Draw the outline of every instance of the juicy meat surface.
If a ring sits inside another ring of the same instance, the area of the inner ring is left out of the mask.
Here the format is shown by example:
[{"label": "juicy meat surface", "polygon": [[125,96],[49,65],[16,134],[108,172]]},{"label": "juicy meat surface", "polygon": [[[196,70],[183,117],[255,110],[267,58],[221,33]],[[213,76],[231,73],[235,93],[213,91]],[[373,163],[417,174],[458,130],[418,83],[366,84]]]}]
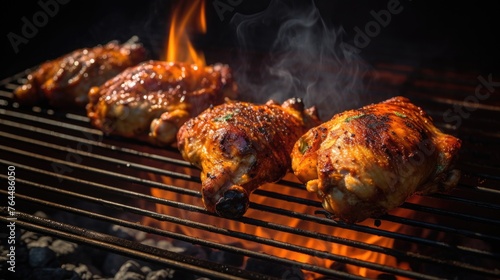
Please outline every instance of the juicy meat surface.
[{"label": "juicy meat surface", "polygon": [[208,109],[198,116],[186,122],[180,129],[177,136],[179,150],[185,159],[201,169],[202,192],[204,204],[208,211],[214,212],[223,217],[236,218],[240,217],[247,211],[249,200],[249,195],[262,184],[278,181],[290,170],[290,153],[296,140],[308,129],[319,123],[315,108],[304,110],[304,105],[300,99],[289,99],[281,105],[271,100],[266,105],[259,105],[243,102],[227,103]]},{"label": "juicy meat surface", "polygon": [[93,86],[99,86],[125,69],[146,60],[146,50],[141,44],[135,43],[126,43],[121,45],[114,41],[102,46],[101,45],[91,48],[87,48],[79,49],[53,60],[44,63],[27,77],[27,83],[19,87],[15,91],[15,96],[17,100],[23,104],[32,105],[44,101],[55,107],[80,107],[84,108],[88,101],[88,95],[89,89]]},{"label": "juicy meat surface", "polygon": [[237,86],[233,81],[231,71],[227,65],[217,64],[212,66],[198,67],[197,65],[159,61],[148,61],[127,69],[99,87],[93,87],[89,93],[90,102],[87,106],[87,114],[93,125],[107,134],[136,139],[160,146],[168,145],[174,142],[178,128],[188,119],[197,115],[207,108],[224,102],[226,98],[235,98],[237,94]]},{"label": "juicy meat surface", "polygon": [[453,136],[445,134],[435,127],[427,114],[404,97],[395,97],[380,103],[369,105],[357,110],[351,110],[335,115],[331,120],[311,129],[298,140],[292,151],[292,167],[295,174],[307,187],[308,191],[316,193],[322,199],[323,207],[335,217],[348,222],[359,222],[369,217],[376,217],[400,205],[410,196],[415,193],[423,194],[449,190],[456,185],[460,177],[460,172],[453,168],[462,142]]}]

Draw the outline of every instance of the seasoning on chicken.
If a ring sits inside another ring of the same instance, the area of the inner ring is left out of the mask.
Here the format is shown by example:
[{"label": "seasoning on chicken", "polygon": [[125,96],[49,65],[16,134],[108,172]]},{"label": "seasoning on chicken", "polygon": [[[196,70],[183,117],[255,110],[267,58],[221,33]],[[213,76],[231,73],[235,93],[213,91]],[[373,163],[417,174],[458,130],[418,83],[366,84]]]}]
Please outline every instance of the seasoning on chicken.
[{"label": "seasoning on chicken", "polygon": [[107,134],[133,138],[160,146],[168,145],[173,143],[178,129],[188,119],[197,115],[207,108],[224,102],[226,98],[235,98],[237,94],[237,87],[232,78],[231,70],[227,65],[217,64],[212,66],[202,67],[192,64],[188,64],[158,61],[149,61],[127,69],[101,86],[92,88],[89,93],[90,102],[87,107],[87,114],[92,124]]},{"label": "seasoning on chicken", "polygon": [[201,169],[202,193],[204,205],[208,211],[214,212],[223,217],[234,218],[240,217],[246,212],[249,202],[249,195],[262,184],[278,181],[289,171],[291,162],[290,153],[296,140],[308,129],[319,124],[316,109],[311,107],[305,111],[303,101],[294,98],[286,101],[281,105],[273,101],[269,101],[264,105],[259,105],[243,102],[228,103],[208,109],[197,117],[186,122],[180,129],[177,136],[179,149],[185,159]]},{"label": "seasoning on chicken", "polygon": [[380,103],[369,105],[357,110],[351,110],[335,115],[331,120],[311,129],[298,140],[293,149],[292,155],[292,168],[296,176],[306,184],[308,191],[316,193],[322,199],[323,207],[335,217],[348,222],[359,222],[369,217],[376,217],[400,205],[410,196],[415,193],[426,194],[441,191],[448,191],[456,185],[460,177],[460,172],[453,168],[461,145],[460,140],[450,135],[445,134],[435,127],[427,114],[404,97],[395,97]]},{"label": "seasoning on chicken", "polygon": [[15,90],[15,97],[21,103],[27,105],[33,105],[42,102],[48,102],[49,105],[56,107],[79,107],[84,108],[88,101],[88,95],[89,89],[93,86],[99,86],[128,67],[136,65],[147,58],[145,47],[131,39],[130,41],[121,45],[114,41],[102,46],[101,45],[91,48],[85,48],[76,50],[68,54],[51,61],[45,62],[36,70],[27,76],[28,82]]}]

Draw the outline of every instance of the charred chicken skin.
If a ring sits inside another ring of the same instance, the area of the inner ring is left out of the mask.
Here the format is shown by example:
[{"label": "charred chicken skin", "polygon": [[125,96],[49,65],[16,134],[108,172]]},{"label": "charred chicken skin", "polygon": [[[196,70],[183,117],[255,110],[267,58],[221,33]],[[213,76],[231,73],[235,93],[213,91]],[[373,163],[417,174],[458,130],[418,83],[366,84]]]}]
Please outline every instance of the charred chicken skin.
[{"label": "charred chicken skin", "polygon": [[319,123],[315,108],[304,110],[304,105],[300,99],[289,99],[281,105],[273,101],[260,105],[243,102],[234,102],[221,105],[208,109],[198,116],[186,122],[180,129],[177,136],[179,149],[185,159],[201,169],[202,193],[204,205],[208,211],[214,212],[223,217],[234,218],[240,217],[246,212],[249,202],[249,195],[262,184],[278,181],[290,170],[290,153],[296,140],[308,129]]},{"label": "charred chicken skin", "polygon": [[79,107],[84,108],[88,101],[88,95],[89,89],[93,86],[99,86],[125,69],[146,60],[146,50],[141,44],[129,42],[121,45],[114,41],[102,46],[79,49],[51,61],[45,62],[36,70],[27,76],[28,82],[15,90],[15,97],[21,104],[32,105],[44,101],[55,107]]},{"label": "charred chicken skin", "polygon": [[160,146],[170,145],[174,142],[179,127],[190,118],[196,116],[208,107],[223,103],[226,98],[235,98],[237,94],[237,86],[233,81],[230,69],[227,65],[217,64],[212,66],[202,67],[192,64],[188,64],[158,61],[149,61],[127,69],[99,87],[93,87],[89,93],[89,103],[87,107],[87,114],[93,125],[107,134],[136,139]]},{"label": "charred chicken skin", "polygon": [[430,117],[406,98],[402,97],[395,97],[380,103],[369,105],[357,110],[351,110],[335,115],[331,120],[311,129],[296,142],[292,152],[292,168],[296,176],[306,184],[308,191],[316,193],[322,200],[323,207],[335,217],[348,222],[360,222],[369,217],[376,217],[400,205],[410,196],[415,193],[424,194],[441,191],[448,191],[456,185],[460,177],[460,172],[453,168],[461,143],[459,139],[443,133],[434,126]]}]

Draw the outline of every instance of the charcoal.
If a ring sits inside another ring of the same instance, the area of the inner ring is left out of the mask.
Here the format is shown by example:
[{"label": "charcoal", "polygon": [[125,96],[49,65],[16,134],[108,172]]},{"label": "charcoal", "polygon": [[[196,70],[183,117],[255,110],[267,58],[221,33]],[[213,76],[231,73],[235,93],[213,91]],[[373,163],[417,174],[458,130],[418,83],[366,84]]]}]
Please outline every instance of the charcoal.
[{"label": "charcoal", "polygon": [[75,243],[70,242],[58,239],[54,241],[53,242],[49,247],[52,250],[58,255],[56,256],[61,256],[70,254],[74,253],[77,247],[77,244]]},{"label": "charcoal", "polygon": [[181,254],[191,256],[200,259],[208,259],[207,256],[206,252],[201,246],[193,244],[188,242],[180,241],[177,240],[172,244],[176,247],[185,248],[184,252]]},{"label": "charcoal", "polygon": [[178,247],[174,247],[172,243],[166,240],[159,240],[156,245],[158,248],[170,251],[175,251],[179,249]]},{"label": "charcoal", "polygon": [[45,212],[41,211],[38,211],[33,214],[33,215],[37,217],[44,218],[48,218],[48,216]]},{"label": "charcoal", "polygon": [[149,274],[152,270],[149,266],[142,266],[140,269],[143,274],[145,275]]},{"label": "charcoal", "polygon": [[109,252],[105,258],[103,263],[101,269],[104,275],[114,275],[118,273],[122,265],[130,259],[126,257],[118,254],[110,253]]},{"label": "charcoal", "polygon": [[78,266],[73,264],[64,264],[60,267],[62,268],[69,271],[74,271],[79,277],[79,279],[85,280],[89,280],[93,279],[94,272],[93,274],[91,271],[91,269],[84,264],[79,264]]},{"label": "charcoal", "polygon": [[[212,250],[210,251],[209,252],[209,260],[219,263],[227,264],[233,266],[237,267],[241,267],[243,265],[244,259],[243,255],[233,253],[225,251]],[[239,248],[244,248],[243,244],[240,242],[235,242],[233,243],[229,243],[228,245]]]},{"label": "charcoal", "polygon": [[122,265],[119,270],[116,274],[114,278],[116,280],[141,280],[145,279],[145,276],[141,270],[141,267],[139,263],[135,261],[129,260]]},{"label": "charcoal", "polygon": [[146,238],[147,234],[145,233],[147,232],[137,231],[135,235],[135,241],[141,242],[142,241]]},{"label": "charcoal", "polygon": [[[109,226],[106,222],[91,218],[87,217],[78,217],[78,227],[84,228],[93,231],[101,232],[105,232],[109,230]],[[62,223],[69,224],[75,224],[75,217],[73,214],[66,212],[57,212],[49,218]],[[81,207],[85,208],[87,203],[83,202],[80,204],[74,205],[74,207]],[[95,207],[94,212],[98,213],[99,211]]]},{"label": "charcoal", "polygon": [[140,242],[143,244],[149,246],[154,246],[156,245],[156,241],[154,239],[148,238],[150,239],[145,239]]},{"label": "charcoal", "polygon": [[111,227],[110,234],[119,238],[120,238],[132,241],[136,241],[136,235],[138,235],[139,230],[132,229],[118,225],[114,225]]},{"label": "charcoal", "polygon": [[244,259],[243,255],[235,254],[230,252],[222,251],[212,251],[210,254],[209,260],[219,263],[221,263],[237,267],[241,267],[243,265]]},{"label": "charcoal", "polygon": [[52,267],[57,266],[56,257],[56,253],[47,247],[34,247],[36,248],[32,248],[29,252],[29,264],[34,268],[48,267]]},{"label": "charcoal", "polygon": [[29,257],[29,251],[27,247],[25,246],[20,246],[16,248],[16,262],[21,263],[28,263]]},{"label": "charcoal", "polygon": [[181,279],[177,277],[176,278],[175,271],[171,269],[162,269],[160,270],[153,271],[149,273],[148,273],[145,279],[148,280],[162,280]]},{"label": "charcoal", "polygon": [[53,240],[54,239],[50,236],[42,236],[37,239],[38,240],[34,240],[31,242],[26,244],[29,249],[31,249],[35,247],[47,247],[51,245]]},{"label": "charcoal", "polygon": [[294,266],[292,267],[283,267],[285,271],[280,275],[280,279],[293,280],[301,280],[306,278],[304,274],[300,268]]},{"label": "charcoal", "polygon": [[81,278],[73,271],[66,270],[62,268],[38,268],[34,270],[33,271],[33,278],[36,280],[78,280]]},{"label": "charcoal", "polygon": [[78,275],[75,272],[71,271],[58,267],[47,267],[43,268],[38,268],[33,270],[33,279],[36,280],[67,280],[65,279],[71,280],[75,280],[79,279]]},{"label": "charcoal", "polygon": [[14,274],[13,272],[12,278],[7,278],[10,279],[20,279],[25,280],[29,279],[30,280],[34,278],[33,275],[34,275],[33,270],[29,265],[25,264],[20,264],[20,265],[16,263],[16,269]]},{"label": "charcoal", "polygon": [[8,257],[7,256],[8,252],[9,252],[6,247],[4,247],[1,243],[0,245],[0,265],[3,265],[3,262],[7,261]]},{"label": "charcoal", "polygon": [[253,258],[249,258],[247,262],[246,269],[248,271],[265,274],[272,277],[276,277],[281,279],[285,279],[294,280],[304,279],[304,274],[299,268],[295,267],[290,267],[271,262],[257,259]]},{"label": "charcoal", "polygon": [[20,239],[23,243],[28,244],[39,239],[40,238],[39,234],[35,233],[36,232],[26,231],[21,231],[21,234]]},{"label": "charcoal", "polygon": [[[179,279],[186,280],[202,279],[187,271],[177,270],[166,268],[160,264],[136,260],[104,250],[63,240],[31,231],[19,230],[16,242],[16,272],[13,279],[67,279],[71,280],[124,279],[132,280],[141,279],[156,280],[167,279],[172,280]],[[103,232],[125,239],[138,242],[164,250],[207,260],[209,256],[231,261],[233,265],[241,266],[242,260],[233,256],[222,253],[218,257],[211,249],[181,241],[174,241],[151,239],[146,239],[147,233],[119,226],[108,226]],[[101,224],[89,219],[82,219],[78,226],[87,225],[90,230],[101,229]],[[7,252],[5,247],[0,246],[0,262],[5,263],[5,257]],[[62,214],[48,219],[56,220],[69,218]],[[47,218],[45,213],[39,212],[37,216]],[[5,266],[0,266],[1,271]]]},{"label": "charcoal", "polygon": [[186,248],[184,247],[178,246],[174,246],[171,242],[162,240],[161,240],[157,242],[157,247],[168,251],[178,253],[182,253],[186,251]]}]

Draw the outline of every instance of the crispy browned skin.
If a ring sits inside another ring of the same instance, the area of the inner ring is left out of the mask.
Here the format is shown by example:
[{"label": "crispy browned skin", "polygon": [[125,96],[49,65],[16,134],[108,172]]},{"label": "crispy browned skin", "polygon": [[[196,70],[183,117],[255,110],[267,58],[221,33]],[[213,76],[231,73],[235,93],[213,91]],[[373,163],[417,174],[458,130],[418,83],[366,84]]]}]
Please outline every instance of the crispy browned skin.
[{"label": "crispy browned skin", "polygon": [[160,61],[148,61],[124,71],[100,87],[93,87],[89,93],[90,102],[87,107],[87,112],[92,124],[109,134],[132,138],[162,146],[173,143],[178,129],[188,119],[197,115],[207,108],[224,102],[226,98],[235,98],[237,94],[237,87],[232,78],[231,72],[228,66],[219,64],[205,67],[199,67],[195,65]]},{"label": "crispy browned skin", "polygon": [[146,60],[146,51],[141,44],[133,43],[126,43],[121,45],[114,41],[102,46],[98,46],[91,48],[78,49],[68,54],[51,61],[45,62],[36,70],[27,76],[28,82],[15,90],[15,96],[17,100],[23,104],[32,105],[42,101],[46,101],[51,105],[57,107],[80,107],[84,108],[88,100],[88,91],[93,86],[99,86],[125,69]]},{"label": "crispy browned skin", "polygon": [[307,189],[311,192],[316,192],[323,202],[323,207],[336,217],[349,222],[359,222],[369,217],[378,216],[400,205],[414,193],[427,193],[450,190],[459,181],[460,171],[453,169],[461,143],[459,139],[443,133],[434,126],[430,117],[406,98],[402,97],[395,97],[384,102],[337,114],[329,121],[310,130],[297,141],[291,154],[293,171],[302,182],[307,183]]},{"label": "crispy browned skin", "polygon": [[242,216],[248,207],[249,195],[262,184],[269,182],[274,182],[282,178],[290,168],[290,153],[295,142],[306,130],[319,123],[316,112],[314,108],[304,110],[304,105],[300,99],[289,99],[280,106],[278,103],[271,101],[264,105],[258,105],[242,102],[227,103],[208,109],[199,116],[188,121],[180,129],[177,136],[179,148],[184,158],[202,170],[201,174],[203,202],[207,209],[224,217],[237,218]]}]

